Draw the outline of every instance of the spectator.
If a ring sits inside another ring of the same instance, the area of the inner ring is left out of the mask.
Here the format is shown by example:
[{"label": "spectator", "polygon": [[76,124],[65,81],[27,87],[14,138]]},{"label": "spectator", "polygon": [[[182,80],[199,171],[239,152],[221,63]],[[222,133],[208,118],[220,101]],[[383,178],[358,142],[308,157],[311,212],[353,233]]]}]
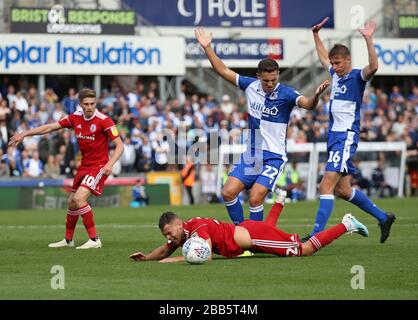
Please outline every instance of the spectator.
[{"label": "spectator", "polygon": [[220,108],[225,115],[228,116],[236,109],[237,109],[231,101],[230,96],[226,94],[222,96],[222,101],[220,104]]},{"label": "spectator", "polygon": [[190,157],[187,157],[187,161],[183,168],[181,172],[182,182],[183,180],[183,185],[185,188],[187,192],[189,199],[189,204],[192,205],[194,204],[193,188],[195,181],[195,166],[193,162],[191,161]]},{"label": "spectator", "polygon": [[378,193],[380,197],[385,197],[386,195],[385,191],[386,189],[389,193],[389,197],[393,197],[394,192],[392,186],[391,186],[386,182],[383,170],[384,168],[384,162],[381,160],[378,161],[378,165],[374,170],[373,169],[371,181],[372,180],[371,184],[373,188],[375,188],[376,192]]},{"label": "spectator", "polygon": [[45,165],[45,173],[46,177],[53,179],[57,179],[60,175],[60,167],[58,158],[51,154],[49,154],[48,157],[47,161]]},{"label": "spectator", "polygon": [[136,164],[135,166],[138,172],[147,172],[151,170],[152,162],[152,156],[153,152],[151,143],[147,135],[142,135],[141,138],[141,143],[138,147],[136,152]]},{"label": "spectator", "polygon": [[303,185],[304,181],[300,177],[300,175],[297,169],[297,161],[292,161],[291,166],[279,177],[278,186],[282,189],[287,191],[287,196],[290,197],[292,202],[296,202],[302,199],[304,192],[304,187]]},{"label": "spectator", "polygon": [[149,199],[146,193],[144,183],[144,178],[143,180],[142,178],[137,180],[135,185],[132,190],[132,196],[133,200],[130,205],[132,208],[143,207],[148,206],[149,200]]},{"label": "spectator", "polygon": [[15,87],[13,85],[9,85],[7,89],[7,95],[8,103],[9,107],[12,107],[14,103],[17,99],[17,97],[15,93]]},{"label": "spectator", "polygon": [[157,139],[152,142],[152,148],[155,154],[155,157],[154,170],[159,171],[165,171],[168,165],[168,153],[170,150],[168,142],[164,140],[163,135],[162,133],[158,133],[156,138]]},{"label": "spectator", "polygon": [[1,136],[4,142],[8,142],[9,135],[8,130],[8,123],[10,122],[11,118],[11,111],[7,106],[6,100],[2,100],[0,97],[0,128]]},{"label": "spectator", "polygon": [[[9,166],[7,165],[7,161],[5,159],[1,159],[0,162],[0,177],[5,177],[9,176]],[[1,150],[0,152],[2,152]]]},{"label": "spectator", "polygon": [[24,175],[29,177],[36,178],[41,177],[43,174],[43,164],[39,157],[39,153],[38,151],[34,151],[31,158],[27,161],[24,167],[25,169]]},{"label": "spectator", "polygon": [[363,176],[362,172],[360,168],[360,160],[356,159],[354,162],[354,166],[356,171],[352,175],[351,183],[353,187],[355,187],[361,189],[366,189],[368,197],[372,196],[371,195],[371,185],[369,180]]},{"label": "spectator", "polygon": [[42,136],[38,144],[39,157],[42,162],[43,163],[47,163],[49,155],[51,154],[51,149],[50,134],[46,134]]},{"label": "spectator", "polygon": [[124,151],[120,159],[121,164],[122,168],[122,172],[125,173],[131,172],[136,158],[136,153],[134,145],[131,142],[130,138],[126,137],[124,140]]},{"label": "spectator", "polygon": [[56,106],[55,110],[53,112],[51,117],[53,122],[57,122],[66,115],[65,110],[64,112],[63,107],[61,103],[57,103]]}]

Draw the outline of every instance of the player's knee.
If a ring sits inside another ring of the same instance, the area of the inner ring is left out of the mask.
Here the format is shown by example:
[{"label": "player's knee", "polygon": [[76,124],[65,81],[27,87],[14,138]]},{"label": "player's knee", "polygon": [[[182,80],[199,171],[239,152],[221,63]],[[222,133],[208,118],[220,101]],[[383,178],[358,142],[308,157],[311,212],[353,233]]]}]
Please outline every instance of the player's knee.
[{"label": "player's knee", "polygon": [[333,181],[325,176],[324,176],[320,184],[319,188],[320,194],[333,194],[334,190],[333,189]]},{"label": "player's knee", "polygon": [[222,196],[225,202],[226,201],[231,201],[235,199],[238,196],[229,189],[225,189],[223,190],[222,191]]},{"label": "player's knee", "polygon": [[81,198],[74,196],[73,197],[69,199],[68,204],[69,209],[74,210],[79,208],[83,206],[84,202],[85,201]]},{"label": "player's knee", "polygon": [[252,207],[256,207],[261,205],[262,203],[263,205],[263,200],[260,196],[256,194],[257,195],[250,195],[249,200],[249,206]]}]

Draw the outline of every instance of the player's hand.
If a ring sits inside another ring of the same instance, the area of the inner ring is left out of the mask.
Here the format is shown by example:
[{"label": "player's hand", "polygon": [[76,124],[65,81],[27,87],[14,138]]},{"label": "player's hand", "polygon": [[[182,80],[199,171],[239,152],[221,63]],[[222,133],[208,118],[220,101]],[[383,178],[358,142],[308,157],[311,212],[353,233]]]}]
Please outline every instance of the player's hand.
[{"label": "player's hand", "polygon": [[363,37],[368,38],[366,37],[371,37],[374,32],[376,28],[376,24],[375,22],[371,20],[372,21],[367,21],[362,29],[358,29],[358,30],[361,34]]},{"label": "player's hand", "polygon": [[200,45],[204,48],[206,48],[210,46],[212,41],[212,33],[207,34],[203,28],[201,27],[199,27],[195,29],[195,35]]},{"label": "player's hand", "polygon": [[315,94],[315,95],[319,95],[318,96],[322,94],[330,85],[330,81],[328,80],[326,80],[316,89]]},{"label": "player's hand", "polygon": [[323,19],[320,23],[313,26],[312,28],[312,32],[314,33],[318,33],[320,29],[324,26],[329,19],[329,17],[327,17]]},{"label": "player's hand", "polygon": [[9,139],[8,146],[15,146],[22,142],[25,137],[24,133],[19,133],[14,135]]},{"label": "player's hand", "polygon": [[108,176],[112,173],[112,167],[108,162],[102,169],[104,170],[104,174]]},{"label": "player's hand", "polygon": [[128,257],[131,259],[135,261],[146,261],[146,255],[141,252],[137,252],[132,254]]}]

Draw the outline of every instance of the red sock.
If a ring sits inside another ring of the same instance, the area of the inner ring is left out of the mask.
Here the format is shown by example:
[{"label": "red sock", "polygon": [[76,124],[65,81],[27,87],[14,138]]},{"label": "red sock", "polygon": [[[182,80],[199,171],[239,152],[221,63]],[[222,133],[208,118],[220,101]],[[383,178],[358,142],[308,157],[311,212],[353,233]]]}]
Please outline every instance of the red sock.
[{"label": "red sock", "polygon": [[265,223],[275,226],[276,226],[277,221],[283,209],[283,205],[280,203],[275,203],[271,209],[265,221]]},{"label": "red sock", "polygon": [[347,231],[347,229],[344,224],[341,223],[328,229],[318,233],[314,236],[309,239],[309,240],[312,244],[316,252],[317,251],[327,245],[338,238]]},{"label": "red sock", "polygon": [[65,239],[69,241],[73,239],[73,237],[75,229],[79,216],[79,214],[74,211],[69,209],[67,214],[66,221],[66,230]]},{"label": "red sock", "polygon": [[87,205],[79,209],[79,211],[83,219],[83,222],[89,236],[89,238],[94,239],[97,237],[97,234],[93,217],[93,213],[91,207],[87,203]]}]

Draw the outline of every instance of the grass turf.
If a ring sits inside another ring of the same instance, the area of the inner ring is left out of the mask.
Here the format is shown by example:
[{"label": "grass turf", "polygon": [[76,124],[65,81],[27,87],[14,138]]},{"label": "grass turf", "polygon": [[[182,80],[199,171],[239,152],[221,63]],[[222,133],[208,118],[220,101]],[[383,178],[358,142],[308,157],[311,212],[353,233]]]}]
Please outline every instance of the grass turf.
[{"label": "grass turf", "polygon": [[[418,199],[383,199],[376,202],[383,210],[393,210],[397,216],[391,235],[385,244],[379,244],[380,231],[375,220],[352,205],[341,200],[337,201],[328,226],[338,223],[348,210],[369,227],[370,237],[364,238],[356,234],[343,236],[311,257],[282,258],[260,254],[251,257],[231,259],[215,256],[214,260],[203,265],[190,265],[186,263],[164,264],[156,262],[133,262],[128,259],[129,254],[136,251],[148,252],[165,242],[156,225],[162,211],[173,210],[185,219],[196,216],[213,217],[225,221],[229,220],[223,205],[204,205],[177,207],[167,207],[155,206],[137,209],[119,209],[95,208],[95,219],[104,248],[97,250],[76,250],[72,248],[50,249],[46,244],[63,239],[66,212],[60,211],[0,211],[0,299],[155,299],[159,300],[184,299],[256,299],[418,299],[418,217],[417,213]],[[289,233],[303,234],[310,231],[315,217],[318,202],[302,202],[287,205],[279,221],[280,228]],[[51,290],[51,268],[55,265],[63,266],[65,271],[65,290]],[[353,290],[350,285],[353,276],[350,269],[356,265],[364,266],[365,273],[365,289]],[[88,239],[80,218],[75,235],[76,245],[80,245]],[[271,206],[266,206],[266,213]]]}]

